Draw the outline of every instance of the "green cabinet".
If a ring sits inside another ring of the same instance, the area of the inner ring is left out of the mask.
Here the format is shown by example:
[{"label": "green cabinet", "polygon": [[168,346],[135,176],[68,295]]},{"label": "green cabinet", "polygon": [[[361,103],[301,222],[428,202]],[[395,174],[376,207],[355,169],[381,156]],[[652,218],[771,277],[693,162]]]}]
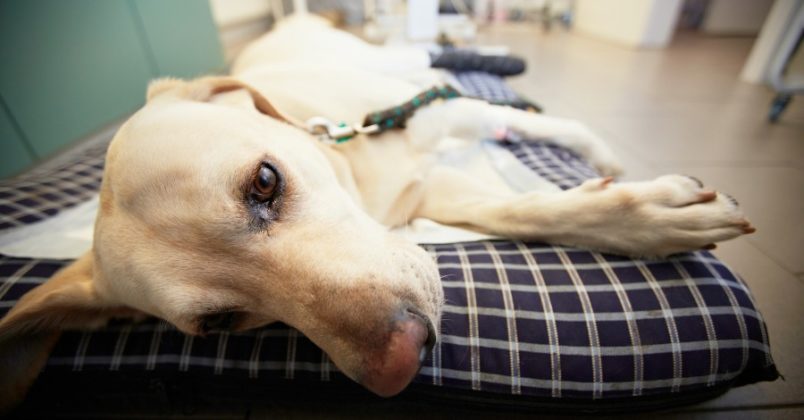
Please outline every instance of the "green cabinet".
[{"label": "green cabinet", "polygon": [[16,173],[26,168],[34,162],[34,157],[26,146],[26,144],[19,134],[4,107],[0,107],[0,167],[4,173]]},{"label": "green cabinet", "polygon": [[206,0],[0,0],[0,89],[0,95],[7,108],[6,118],[11,119],[23,138],[30,146],[30,153],[23,155],[26,149],[14,146],[13,129],[0,131],[3,156],[0,177],[18,172],[24,165],[6,165],[7,161],[29,162],[47,157],[104,126],[129,114],[143,104],[148,80],[165,75],[189,77],[223,69],[223,60],[217,32]]},{"label": "green cabinet", "polygon": [[126,2],[118,1],[76,0],[66,1],[27,0],[23,1],[3,1],[0,14],[0,55],[4,64],[0,67],[0,93],[38,157],[45,157],[98,128],[132,111],[142,103],[143,90],[152,75],[145,57],[147,47],[138,40],[137,27]]},{"label": "green cabinet", "polygon": [[216,71],[223,70],[223,56],[212,16],[206,1],[192,0],[137,0],[131,2],[142,21],[145,35],[156,65],[156,72],[161,75],[190,78]]}]

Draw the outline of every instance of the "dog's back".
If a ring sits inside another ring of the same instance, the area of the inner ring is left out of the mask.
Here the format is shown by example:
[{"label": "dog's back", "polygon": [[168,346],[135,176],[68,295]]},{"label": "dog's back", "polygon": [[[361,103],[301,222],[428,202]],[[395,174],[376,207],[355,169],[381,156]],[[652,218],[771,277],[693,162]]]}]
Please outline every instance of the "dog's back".
[{"label": "dog's back", "polygon": [[247,46],[238,57],[232,67],[232,74],[238,75],[248,70],[268,64],[305,61],[314,66],[337,64],[360,68],[376,73],[399,75],[428,68],[430,64],[429,54],[421,49],[409,47],[380,47],[369,44],[355,36],[332,27],[325,19],[308,14],[297,14],[282,20],[268,33]]}]

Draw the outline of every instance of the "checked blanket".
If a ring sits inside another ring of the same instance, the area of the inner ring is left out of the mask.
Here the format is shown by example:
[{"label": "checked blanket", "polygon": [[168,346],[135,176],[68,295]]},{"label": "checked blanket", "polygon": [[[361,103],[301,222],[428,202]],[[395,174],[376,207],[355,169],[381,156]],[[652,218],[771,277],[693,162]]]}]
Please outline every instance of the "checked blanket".
[{"label": "checked blanket", "polygon": [[[708,389],[775,379],[778,375],[770,355],[767,332],[746,285],[731,270],[706,251],[678,255],[665,260],[638,260],[546,244],[503,241],[485,241],[424,246],[437,261],[446,298],[441,337],[416,380],[417,387],[428,387],[449,394],[449,390],[561,401],[623,399],[702,392]],[[294,329],[278,324],[245,333],[213,335],[203,339],[186,336],[164,322],[152,319],[138,324],[116,323],[94,333],[69,332],[63,335],[44,369],[47,374],[103,373],[111,378],[124,372],[149,372],[153,375],[191,373],[199,375],[242,378],[243,384],[280,380],[301,384],[343,380],[343,375],[316,346]],[[70,160],[0,183],[0,228],[5,229],[42,220],[67,207],[78,204],[98,190],[106,143],[85,149]],[[574,153],[547,143],[524,142],[507,145],[510,151],[536,173],[566,190],[597,174]],[[6,312],[24,294],[70,262],[0,256],[0,315]],[[481,73],[459,76],[470,94],[499,101],[518,99],[499,78]]]}]

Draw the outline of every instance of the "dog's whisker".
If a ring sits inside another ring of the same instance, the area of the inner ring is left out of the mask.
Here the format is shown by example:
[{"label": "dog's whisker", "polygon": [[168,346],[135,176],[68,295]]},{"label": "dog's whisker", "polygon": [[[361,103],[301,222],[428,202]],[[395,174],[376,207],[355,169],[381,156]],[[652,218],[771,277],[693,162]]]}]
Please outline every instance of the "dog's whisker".
[{"label": "dog's whisker", "polygon": [[457,302],[453,302],[446,298],[445,298],[444,303],[446,304],[450,304],[455,303]]}]

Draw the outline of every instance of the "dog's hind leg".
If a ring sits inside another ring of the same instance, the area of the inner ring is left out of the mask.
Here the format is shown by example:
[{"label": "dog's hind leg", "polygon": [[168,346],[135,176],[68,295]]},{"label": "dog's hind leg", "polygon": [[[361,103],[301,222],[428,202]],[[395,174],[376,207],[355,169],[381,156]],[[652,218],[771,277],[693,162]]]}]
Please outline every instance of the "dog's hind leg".
[{"label": "dog's hind leg", "polygon": [[426,148],[446,137],[455,137],[470,140],[483,140],[497,137],[507,129],[519,134],[528,139],[543,139],[575,151],[595,166],[601,174],[615,176],[622,172],[622,168],[618,160],[607,144],[590,129],[578,121],[532,113],[505,106],[492,105],[480,100],[465,98],[459,98],[421,109],[408,121],[407,130],[413,143]]},{"label": "dog's hind leg", "polygon": [[679,175],[669,175],[645,182],[613,183],[611,178],[592,179],[573,189],[554,193],[532,192],[523,194],[501,193],[484,186],[484,182],[455,169],[436,166],[425,181],[423,198],[414,216],[428,218],[439,222],[515,239],[543,241],[632,256],[655,257],[710,247],[716,242],[727,240],[754,231],[737,206],[729,197],[704,188],[691,178]]}]

